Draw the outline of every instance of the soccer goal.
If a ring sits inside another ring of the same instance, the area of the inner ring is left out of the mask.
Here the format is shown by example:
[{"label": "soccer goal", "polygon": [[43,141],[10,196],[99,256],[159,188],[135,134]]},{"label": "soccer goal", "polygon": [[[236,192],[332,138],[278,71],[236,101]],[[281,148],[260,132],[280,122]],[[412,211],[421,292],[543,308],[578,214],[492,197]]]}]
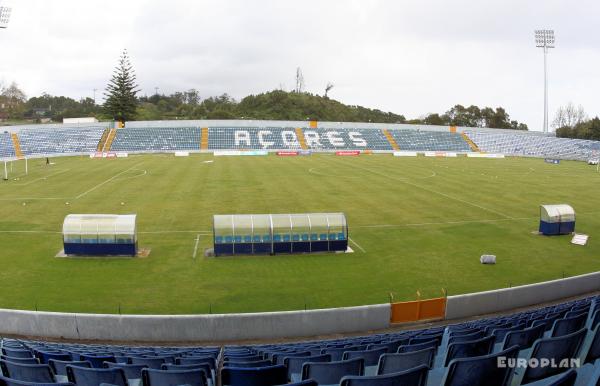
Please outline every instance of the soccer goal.
[{"label": "soccer goal", "polygon": [[3,181],[19,179],[28,175],[29,162],[27,158],[19,159],[16,158],[12,159],[4,159],[2,167],[3,167],[2,171]]}]

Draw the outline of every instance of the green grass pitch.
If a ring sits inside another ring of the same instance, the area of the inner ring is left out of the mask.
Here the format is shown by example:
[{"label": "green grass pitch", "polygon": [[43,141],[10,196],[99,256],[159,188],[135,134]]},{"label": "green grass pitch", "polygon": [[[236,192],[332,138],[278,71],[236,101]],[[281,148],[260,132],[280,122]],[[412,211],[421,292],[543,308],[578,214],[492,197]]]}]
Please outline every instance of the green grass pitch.
[{"label": "green grass pitch", "polygon": [[[600,225],[598,189],[600,174],[583,162],[565,162],[552,166],[539,159],[398,158],[387,155],[340,157],[325,154],[306,157],[217,157],[207,154],[178,158],[166,154],[132,156],[120,159],[92,159],[85,157],[53,158],[53,165],[45,166],[45,159],[29,160],[29,175],[22,176],[24,161],[14,162],[9,181],[0,181],[0,307],[75,312],[167,314],[250,312],[346,306],[387,302],[391,292],[396,300],[413,300],[418,290],[424,298],[441,296],[444,287],[450,295],[513,286],[600,270],[600,243],[596,239]],[[329,212],[342,211],[347,215],[354,254],[289,255],[204,258],[203,251],[211,246],[212,214]],[[138,213],[139,247],[151,248],[150,257],[134,259],[74,259],[54,257],[62,247],[61,230],[64,215],[71,213]],[[570,245],[570,236],[546,237],[536,235],[541,203],[569,203],[577,210],[577,231],[592,235],[586,247]],[[479,263],[480,255],[485,253],[497,255],[498,264],[488,267]],[[194,243],[199,234],[199,253],[193,259]]]}]

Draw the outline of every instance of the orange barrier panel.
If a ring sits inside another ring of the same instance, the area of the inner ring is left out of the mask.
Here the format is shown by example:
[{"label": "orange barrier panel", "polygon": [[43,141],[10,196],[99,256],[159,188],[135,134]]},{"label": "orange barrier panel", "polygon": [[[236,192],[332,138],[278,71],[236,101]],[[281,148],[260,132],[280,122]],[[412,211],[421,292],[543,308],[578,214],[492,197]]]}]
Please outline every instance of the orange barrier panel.
[{"label": "orange barrier panel", "polygon": [[457,129],[457,127],[455,126],[450,126],[450,132],[452,133],[456,133]]},{"label": "orange barrier panel", "polygon": [[438,298],[405,302],[391,303],[391,323],[395,323],[412,322],[421,320],[442,319],[445,317],[446,300],[445,296],[442,298]]},{"label": "orange barrier panel", "polygon": [[309,123],[309,127],[315,129],[317,128],[317,121],[315,120],[311,120]]}]

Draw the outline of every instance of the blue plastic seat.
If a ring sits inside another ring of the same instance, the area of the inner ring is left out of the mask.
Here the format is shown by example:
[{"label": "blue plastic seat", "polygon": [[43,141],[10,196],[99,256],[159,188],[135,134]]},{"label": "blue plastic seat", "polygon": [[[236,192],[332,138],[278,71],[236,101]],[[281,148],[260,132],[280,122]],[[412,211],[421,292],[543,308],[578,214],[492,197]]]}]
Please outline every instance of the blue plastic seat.
[{"label": "blue plastic seat", "polygon": [[22,381],[30,382],[51,383],[56,381],[51,369],[47,364],[20,364],[2,360],[0,363],[0,367],[4,376],[14,379]]},{"label": "blue plastic seat", "polygon": [[222,386],[265,386],[282,385],[287,383],[287,371],[285,366],[281,365],[273,365],[273,366],[254,368],[232,368],[224,367],[221,371],[221,382]]},{"label": "blue plastic seat", "polygon": [[398,347],[397,352],[398,353],[403,353],[424,350],[422,349],[433,348],[437,352],[438,345],[439,345],[437,340],[430,340],[430,341],[422,343],[416,344],[402,345]]},{"label": "blue plastic seat", "polygon": [[526,349],[532,346],[535,341],[543,336],[545,329],[544,325],[537,326],[528,328],[518,331],[513,331],[506,334],[502,347],[502,350],[505,350],[515,345],[519,346],[519,349],[522,350]]},{"label": "blue plastic seat", "polygon": [[244,243],[251,243],[252,241],[252,236],[247,235],[245,236],[244,237]]},{"label": "blue plastic seat", "polygon": [[40,361],[36,358],[15,358],[3,355],[1,355],[0,358],[1,360],[5,360],[10,362],[24,364],[40,364]]},{"label": "blue plastic seat", "polygon": [[72,359],[70,354],[62,352],[52,352],[36,350],[34,354],[36,358],[38,358],[41,364],[47,364],[50,359],[53,359],[63,361],[71,361]]},{"label": "blue plastic seat", "polygon": [[104,366],[104,362],[116,362],[115,357],[111,355],[96,355],[84,354],[80,355],[80,361],[86,361],[90,362],[93,368],[103,368]]},{"label": "blue plastic seat", "polygon": [[54,374],[57,382],[67,382],[68,380],[66,366],[70,365],[82,367],[86,367],[91,368],[91,363],[87,361],[63,361],[52,359],[50,359],[48,363]]},{"label": "blue plastic seat", "polygon": [[177,386],[181,385],[192,386],[207,386],[207,375],[204,370],[200,369],[184,370],[159,370],[146,368],[142,370],[142,380],[143,386]]},{"label": "blue plastic seat", "polygon": [[582,314],[569,318],[559,319],[555,320],[552,329],[551,333],[551,337],[557,337],[567,335],[571,333],[575,332],[581,329],[585,324],[587,320],[587,314]]},{"label": "blue plastic seat", "polygon": [[311,351],[300,351],[298,352],[286,352],[276,353],[272,355],[271,359],[273,360],[273,364],[284,364],[284,359],[287,357],[307,357],[311,355]]},{"label": "blue plastic seat", "polygon": [[128,381],[140,379],[142,378],[142,370],[148,367],[143,364],[128,364],[118,363],[106,362],[105,364],[106,368],[118,368],[123,370],[125,376]]},{"label": "blue plastic seat", "polygon": [[218,243],[219,244],[223,242],[223,237],[221,236],[216,236],[215,239],[215,243]]},{"label": "blue plastic seat", "polygon": [[117,368],[90,368],[68,365],[66,368],[69,381],[76,384],[78,386],[97,386],[102,383],[119,386],[128,386],[127,380],[123,369]]},{"label": "blue plastic seat", "polygon": [[145,365],[149,368],[154,369],[160,369],[162,365],[162,364],[166,363],[165,359],[161,357],[130,357],[131,363],[132,364]]},{"label": "blue plastic seat", "polygon": [[424,365],[430,368],[433,366],[433,362],[435,355],[435,349],[431,347],[422,350],[402,353],[394,353],[384,354],[381,356],[378,364],[377,373],[379,375],[387,374],[405,371],[412,368]]},{"label": "blue plastic seat", "polygon": [[349,360],[357,358],[362,358],[364,361],[364,374],[368,376],[376,375],[377,371],[377,366],[379,362],[381,356],[387,352],[387,348],[386,347],[370,350],[348,351],[344,352],[342,359],[345,360]]},{"label": "blue plastic seat", "polygon": [[477,340],[482,338],[486,336],[484,332],[482,331],[478,331],[468,334],[454,336],[450,336],[448,340],[448,345],[455,343],[459,343],[464,342]]},{"label": "blue plastic seat", "polygon": [[504,358],[505,362],[511,359],[516,359],[519,351],[518,346],[514,346],[506,350],[493,354],[467,358],[454,359],[450,363],[441,385],[446,386],[462,386],[466,385],[473,386],[507,386],[511,380],[513,371],[513,367],[506,366],[502,367],[498,366],[499,358]]},{"label": "blue plastic seat", "polygon": [[593,363],[600,358],[600,324],[596,328],[591,331],[591,339],[589,343],[585,349],[584,353],[582,348],[581,358],[583,359],[583,363]]},{"label": "blue plastic seat", "polygon": [[241,243],[242,241],[242,236],[238,235],[234,236],[234,242],[237,243]]},{"label": "blue plastic seat", "polygon": [[287,369],[287,375],[289,380],[293,382],[301,381],[302,376],[302,372],[303,364],[309,362],[331,362],[331,355],[327,354],[322,354],[318,355],[314,355],[307,357],[306,356],[300,357],[284,357],[284,364]]},{"label": "blue plastic seat", "polygon": [[371,376],[344,376],[340,382],[340,386],[426,386],[429,367],[422,365],[405,371],[381,375]]},{"label": "blue plastic seat", "polygon": [[[571,334],[559,337],[540,339],[534,343],[530,357],[530,359],[545,360],[553,360],[556,364],[560,364],[562,360],[568,360],[575,359],[580,349],[587,330],[584,328]],[[543,379],[567,370],[566,368],[548,366],[544,367],[541,366],[537,367],[527,367],[522,374],[521,384],[524,384]]]},{"label": "blue plastic seat", "polygon": [[493,348],[494,338],[493,336],[490,336],[471,341],[450,344],[448,347],[444,363],[444,367],[448,366],[451,360],[461,358],[487,355],[491,353]]},{"label": "blue plastic seat", "polygon": [[34,357],[30,350],[26,349],[18,349],[6,348],[2,348],[2,352],[4,355],[16,358],[30,358]]},{"label": "blue plastic seat", "polygon": [[74,386],[74,384],[69,382],[51,383],[47,383],[31,382],[21,381],[1,376],[0,377],[0,386]]},{"label": "blue plastic seat", "polygon": [[253,238],[253,242],[256,243],[260,243],[261,241],[261,237],[258,235],[254,235]]},{"label": "blue plastic seat", "polygon": [[216,361],[214,357],[209,355],[205,355],[207,356],[193,356],[176,358],[175,363],[175,364],[180,365],[200,364],[204,363],[208,363],[211,367],[212,370],[215,370],[216,366]]},{"label": "blue plastic seat", "polygon": [[308,362],[303,364],[302,373],[302,380],[314,379],[320,386],[325,385],[338,385],[341,379],[345,376],[362,376],[364,373],[364,360],[361,358],[357,358],[352,360],[344,361],[328,362],[324,363],[320,362]]},{"label": "blue plastic seat", "polygon": [[223,365],[225,367],[265,367],[273,365],[272,361],[267,359],[268,360],[246,361],[236,361],[235,359],[231,359],[233,360],[225,361]]},{"label": "blue plastic seat", "polygon": [[293,235],[292,236],[292,241],[296,242],[300,241],[300,235],[295,234]]},{"label": "blue plastic seat", "polygon": [[302,234],[301,237],[302,241],[309,241],[309,239],[310,239],[308,234]]}]

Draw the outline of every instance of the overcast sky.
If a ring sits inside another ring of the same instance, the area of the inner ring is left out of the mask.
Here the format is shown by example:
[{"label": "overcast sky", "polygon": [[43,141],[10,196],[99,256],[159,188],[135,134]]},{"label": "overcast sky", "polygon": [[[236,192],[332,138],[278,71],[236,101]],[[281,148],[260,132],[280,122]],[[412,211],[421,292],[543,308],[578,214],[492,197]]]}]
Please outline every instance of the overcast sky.
[{"label": "overcast sky", "polygon": [[533,30],[540,28],[555,28],[557,47],[549,53],[549,101],[551,120],[557,107],[570,101],[582,105],[590,115],[600,114],[598,91],[600,87],[600,35],[598,28],[600,5],[599,1],[505,0],[429,0],[353,0],[251,0],[11,0],[13,11],[8,30],[0,30],[0,79],[6,83],[16,81],[30,97],[44,92],[76,98],[91,97],[95,87],[98,101],[123,48],[129,51],[143,94],[152,95],[156,86],[162,94],[196,87],[203,97],[227,93],[237,98],[278,88],[293,89],[296,66],[302,67],[307,91],[322,95],[328,80],[336,85],[329,95],[341,102],[392,111],[413,118],[432,112],[444,112],[455,104],[505,107],[513,119],[527,123],[531,130],[541,130],[543,111],[543,53],[534,45]]}]

